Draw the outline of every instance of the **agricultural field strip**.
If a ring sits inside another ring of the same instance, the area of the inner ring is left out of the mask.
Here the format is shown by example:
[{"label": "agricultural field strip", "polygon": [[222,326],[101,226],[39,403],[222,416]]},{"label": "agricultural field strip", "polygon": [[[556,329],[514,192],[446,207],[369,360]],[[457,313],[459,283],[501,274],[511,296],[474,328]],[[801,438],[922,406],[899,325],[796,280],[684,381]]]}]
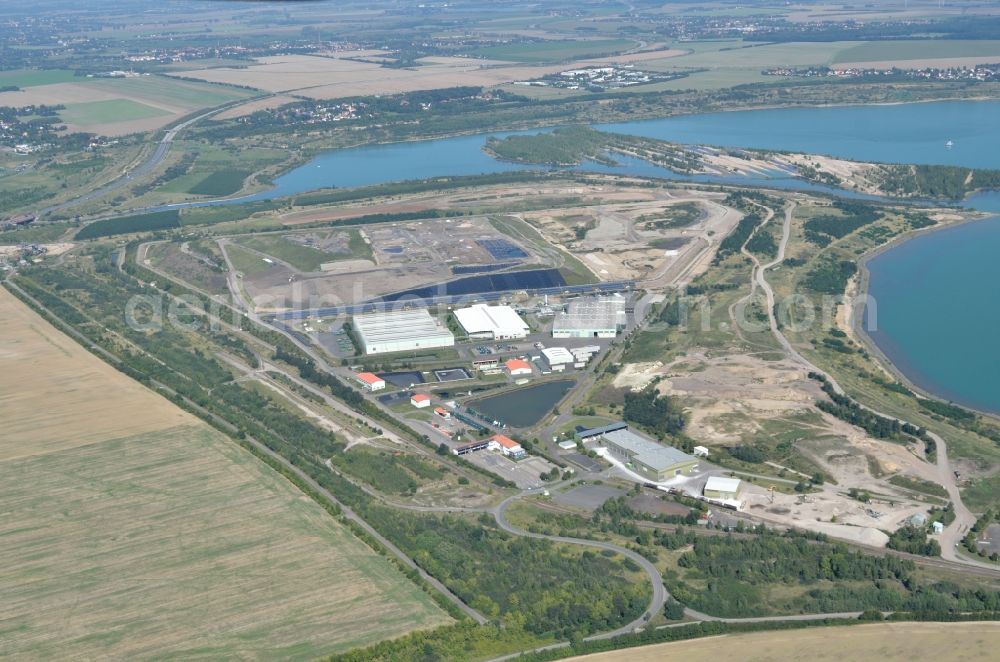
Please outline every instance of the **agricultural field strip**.
[{"label": "agricultural field strip", "polygon": [[[488,620],[480,613],[466,604],[441,582],[422,569],[399,548],[383,536],[351,509],[342,503],[301,469],[262,443],[248,436],[246,441],[254,447],[256,451],[278,463],[330,503],[339,508],[345,517],[359,526],[399,560],[419,574],[421,578],[437,590],[478,623],[483,624]],[[323,398],[327,404],[340,410],[346,414],[360,418],[369,425],[374,426],[373,422],[349,408],[344,404],[297,376],[285,373],[293,381]],[[309,347],[302,344],[296,337],[289,335],[292,342],[327,372],[332,372],[330,366]],[[112,363],[117,363],[117,358],[98,346],[94,346],[95,351]],[[10,284],[24,296],[30,299],[34,305],[44,310],[43,306],[24,292],[15,284]],[[401,444],[400,438],[392,431],[384,430],[383,435]],[[53,315],[61,324],[74,331],[72,326]],[[247,332],[228,327],[235,332],[244,336]],[[92,344],[85,338],[80,336],[81,343]],[[140,255],[147,244],[140,248],[136,255]],[[187,403],[198,410],[203,411],[191,402]],[[206,417],[213,417],[210,413],[204,412]],[[165,273],[161,276],[170,279]]]},{"label": "agricultural field strip", "polygon": [[62,116],[71,129],[90,131],[107,135],[117,135],[160,128],[183,115],[196,110],[228,103],[253,96],[253,92],[201,82],[183,81],[168,77],[158,76],[121,79],[83,79],[29,87],[19,91],[0,92],[0,106],[61,105],[67,107]]},{"label": "agricultural field strip", "polygon": [[39,454],[110,439],[151,432],[193,423],[196,419],[94,356],[22,303],[7,290],[0,287],[0,337],[5,338],[0,353],[3,368],[0,372],[0,419],[4,422],[3,441],[0,445],[0,460]]},{"label": "agricultural field strip", "polygon": [[426,64],[416,69],[390,69],[377,64],[311,56],[278,56],[259,59],[260,64],[244,69],[227,69],[193,70],[169,75],[189,77],[212,82],[242,85],[270,92],[293,92],[319,99],[405,92],[469,85],[488,86],[535,78],[573,68],[600,65],[607,62],[627,61],[662,60],[683,55],[683,50],[663,50],[657,52],[584,59],[557,65],[506,64],[454,58]]},{"label": "agricultural field strip", "polygon": [[0,583],[6,601],[0,611],[0,655],[16,658],[61,657],[66,654],[144,659],[172,651],[181,657],[200,650],[223,656],[254,657],[280,651],[282,659],[309,659],[448,621],[426,594],[277,474],[218,433],[199,424],[0,463],[0,503],[11,516],[0,539],[4,558],[13,560]]},{"label": "agricultural field strip", "polygon": [[[96,481],[95,485],[119,486],[106,494],[108,499],[125,498],[124,504],[107,504],[104,499],[88,499],[81,504],[80,509],[99,508],[98,522],[88,524],[87,517],[82,513],[71,520],[81,522],[72,535],[88,536],[101,531],[101,542],[116,542],[112,550],[101,550],[99,566],[113,568],[115,577],[133,576],[136,571],[126,560],[116,566],[113,551],[121,551],[121,539],[103,533],[111,516],[104,511],[127,515],[129,522],[142,527],[140,531],[147,532],[146,519],[139,517],[129,507],[141,502],[144,494],[152,500],[145,504],[155,508],[168,507],[187,523],[185,534],[180,540],[179,551],[195,553],[199,545],[219,544],[218,530],[203,540],[198,538],[196,528],[192,529],[191,508],[187,505],[165,503],[166,494],[199,494],[198,490],[222,489],[213,497],[201,495],[196,501],[203,506],[214,509],[211,504],[226,504],[221,511],[231,517],[234,513],[232,499],[224,496],[226,483],[220,487],[211,480],[217,476],[237,478],[242,472],[226,468],[226,462],[211,453],[219,453],[241,465],[253,475],[243,477],[246,485],[257,487],[264,485],[284,496],[284,506],[280,499],[268,506],[273,509],[271,516],[249,516],[252,522],[267,522],[270,527],[276,522],[288,522],[287,506],[298,504],[295,508],[305,508],[312,522],[296,533],[306,534],[307,538],[299,540],[292,533],[276,534],[274,540],[284,544],[300,544],[306,539],[317,541],[315,534],[324,527],[346,541],[348,546],[354,545],[345,567],[331,577],[350,575],[348,568],[356,570],[369,564],[373,567],[382,566],[381,575],[375,574],[373,579],[383,581],[380,589],[370,586],[357,598],[369,601],[380,595],[384,603],[369,610],[391,614],[387,620],[365,619],[370,623],[382,623],[378,628],[365,627],[359,622],[342,631],[331,630],[328,625],[329,617],[338,614],[337,620],[341,622],[340,613],[345,607],[343,603],[331,604],[331,600],[351,599],[350,594],[338,592],[339,598],[330,595],[327,586],[315,583],[315,573],[311,565],[301,565],[306,548],[297,547],[291,555],[295,559],[292,567],[275,556],[275,541],[267,542],[270,568],[277,564],[286,568],[299,570],[302,584],[297,588],[290,579],[286,589],[292,592],[281,598],[272,590],[268,599],[269,603],[276,602],[281,606],[273,611],[287,618],[289,609],[297,614],[290,622],[279,625],[275,622],[254,632],[255,639],[243,634],[238,640],[217,644],[225,648],[243,646],[269,646],[282,637],[289,637],[282,645],[289,657],[307,659],[329,651],[335,646],[344,649],[367,643],[417,627],[424,627],[445,621],[446,617],[430,603],[429,598],[355,538],[330,519],[328,515],[301,496],[282,479],[216,433],[205,428],[193,418],[182,412],[184,424],[163,431],[147,433],[108,441],[96,440],[86,446],[57,450],[35,457],[8,458],[0,464],[0,474],[12,471],[21,478],[2,481],[9,489],[0,499],[9,504],[13,498],[17,504],[27,504],[29,514],[15,519],[21,521],[29,516],[52,517],[46,507],[55,497],[44,497],[40,505],[34,502],[39,484],[46,484],[58,491],[61,507],[76,498],[77,489],[66,486],[66,476],[83,481],[79,488],[91,493],[92,488],[83,488],[90,481]],[[120,590],[141,590],[144,597],[148,595],[153,602],[131,601],[152,608],[154,614],[169,614],[171,618],[177,613],[188,613],[198,608],[195,604],[172,611],[162,611],[162,604],[169,603],[172,598],[158,595],[157,590],[166,587],[175,592],[178,585],[192,588],[190,592],[176,599],[191,600],[198,604],[205,604],[204,587],[213,583],[210,578],[188,580],[186,575],[171,574],[169,579],[156,580],[147,576],[146,581],[153,581],[153,586],[140,584]],[[128,655],[144,656],[143,646],[148,645],[146,638],[160,642],[156,644],[157,650],[165,644],[159,640],[166,638],[176,646],[189,645],[189,637],[184,635],[188,630],[167,624],[157,625],[153,616],[141,613],[132,617],[129,623],[135,635],[144,631],[144,636],[128,637]],[[101,601],[102,609],[88,609],[87,616],[62,614],[53,605],[45,609],[45,615],[51,614],[67,637],[79,636],[73,629],[64,627],[66,622],[79,622],[83,632],[104,631],[111,632],[115,628],[110,625],[99,626],[89,619],[118,619],[113,610],[120,607],[119,599],[95,595],[94,600],[111,600],[110,604]],[[72,561],[80,564],[79,549],[95,550],[94,543],[68,544],[61,553],[55,542],[45,543],[36,537],[29,541],[34,549],[40,545],[52,550],[42,561],[59,564],[66,560],[60,554],[68,554]],[[4,637],[10,645],[24,648],[8,649],[12,654],[30,651],[34,655],[58,650],[58,645],[51,640],[39,641],[22,637]],[[64,523],[57,527],[30,527],[3,537],[5,543],[17,544],[19,535],[36,536],[58,530],[65,533],[66,527]],[[316,617],[305,624],[299,622],[304,603],[296,603],[293,596],[306,590],[306,586],[313,591],[308,602],[315,603],[305,609]],[[243,582],[225,581],[226,587],[238,587],[241,595],[261,597],[260,591],[251,591],[252,582],[247,582],[246,577],[253,577],[255,573],[240,571]],[[36,588],[45,590],[45,595],[55,596],[58,603],[72,610],[76,609],[75,602],[58,596],[59,587],[34,584]],[[402,605],[399,601],[400,591],[411,594],[417,604],[422,604],[424,609],[415,609],[412,604],[401,612],[392,610],[389,605]],[[165,493],[157,485],[164,481],[174,485],[177,481],[176,472],[178,468],[183,469],[180,473],[192,480],[194,485],[187,487],[173,486]],[[247,605],[246,609],[239,609],[241,619],[253,617],[253,623],[260,623],[260,614],[269,612]],[[115,478],[109,481],[101,468],[116,465],[116,470],[127,471],[129,478]],[[237,543],[229,536],[222,536],[226,543],[236,543],[234,548],[220,547],[219,553],[229,555],[245,547],[248,541]],[[268,500],[263,494],[247,495],[249,505],[267,507]],[[141,546],[143,561],[150,548],[165,553],[162,547],[147,540]],[[241,517],[235,524],[239,532],[263,531],[262,524],[256,529],[251,529]],[[42,618],[25,607],[17,610],[19,616],[26,618]],[[57,338],[68,344],[68,339],[49,327],[56,336],[48,335],[56,349],[64,349],[54,343]],[[81,454],[87,457],[97,458],[108,452],[107,459],[114,458],[115,462],[80,459]],[[38,478],[25,482],[22,476],[31,474],[39,466],[41,474]],[[40,621],[31,630],[45,631],[54,625]],[[200,448],[212,458],[210,462],[202,462],[196,448]],[[361,576],[349,579],[353,584],[363,586],[365,581],[364,572]],[[65,578],[66,572],[52,571],[45,574],[53,578]],[[147,391],[147,395],[178,411],[168,402]],[[20,553],[5,554],[5,558],[33,558]],[[237,595],[219,599],[228,604],[239,601]],[[168,453],[169,457],[156,461],[152,457],[158,452]],[[18,584],[9,586],[4,595],[15,595]],[[106,365],[88,353],[84,358],[102,365]],[[192,619],[197,626],[207,623],[212,619]],[[4,289],[4,304],[14,297]],[[111,376],[121,379],[128,379],[113,369]],[[170,533],[162,544],[168,546],[174,534]],[[165,571],[173,573],[178,566],[170,564]],[[158,515],[152,518],[162,524],[165,515]],[[321,545],[323,552],[329,558],[329,546]],[[246,630],[246,626],[232,625],[235,631]],[[126,468],[125,457],[130,457],[133,466]],[[37,408],[37,404],[22,402],[22,406]],[[113,530],[118,533],[123,530],[121,525],[114,525]],[[321,616],[317,609],[327,610],[328,617]],[[248,570],[254,566],[247,561],[241,561]],[[94,384],[92,390],[99,393],[100,385]],[[46,327],[48,323],[38,317],[37,321]],[[354,603],[350,608],[351,614],[359,606]],[[49,468],[54,464],[58,467],[67,465],[66,469]],[[32,485],[30,494],[24,491],[27,485]],[[312,531],[313,521],[321,527]],[[59,372],[58,365],[47,373]],[[159,472],[152,476],[145,473],[154,470]],[[367,611],[359,609],[359,619]],[[184,562],[180,566],[191,567],[190,563]],[[78,352],[85,353],[83,349],[76,345]],[[50,403],[58,398],[53,397],[46,401]],[[369,557],[367,562],[362,560],[363,555]],[[3,319],[15,316],[4,314]],[[285,515],[280,514],[282,508],[286,509]],[[271,577],[269,572],[260,577]],[[216,472],[206,476],[205,471]],[[58,543],[64,539],[61,532]],[[397,585],[387,584],[390,580]],[[75,469],[67,469],[71,464]],[[106,584],[98,583],[99,588]],[[306,632],[311,626],[314,630]]]},{"label": "agricultural field strip", "polygon": [[566,662],[658,662],[662,660],[682,659],[688,662],[715,662],[720,659],[765,659],[804,662],[820,659],[848,659],[863,662],[898,659],[989,659],[1000,645],[1000,625],[992,622],[940,623],[923,623],[859,624],[846,632],[841,628],[822,627],[805,630],[722,635],[687,641],[674,642],[568,658]]}]

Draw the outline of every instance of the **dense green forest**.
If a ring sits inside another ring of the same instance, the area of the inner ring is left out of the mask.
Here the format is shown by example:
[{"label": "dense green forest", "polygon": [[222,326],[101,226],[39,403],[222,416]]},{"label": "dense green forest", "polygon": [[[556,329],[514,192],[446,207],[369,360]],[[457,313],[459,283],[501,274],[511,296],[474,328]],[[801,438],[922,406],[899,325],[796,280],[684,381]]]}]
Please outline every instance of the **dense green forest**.
[{"label": "dense green forest", "polygon": [[848,280],[858,272],[857,264],[853,261],[847,260],[837,260],[830,258],[825,258],[815,267],[807,273],[802,282],[805,287],[814,291],[827,294],[843,294],[846,289]]},{"label": "dense green forest", "polygon": [[96,221],[84,227],[78,231],[75,238],[79,240],[101,238],[121,234],[144,232],[175,228],[180,227],[179,211],[175,210],[125,216]]},{"label": "dense green forest", "polygon": [[[846,545],[810,540],[802,536],[783,536],[768,534],[750,536],[710,537],[680,533],[662,538],[661,543],[675,550],[692,546],[677,559],[683,573],[667,584],[675,596],[690,607],[718,616],[766,615],[773,613],[831,613],[869,609],[923,613],[993,612],[1000,610],[1000,592],[979,588],[965,588],[946,582],[925,582],[919,579],[912,561],[893,556],[878,557],[851,550]],[[771,588],[795,585],[805,587],[805,592],[770,592]]]},{"label": "dense green forest", "polygon": [[940,556],[941,552],[940,544],[935,540],[928,538],[927,528],[923,526],[903,526],[890,535],[890,539],[887,546],[892,549],[919,555],[934,557]]},{"label": "dense green forest", "polygon": [[881,220],[884,216],[882,212],[875,207],[863,203],[844,201],[835,201],[832,206],[841,214],[827,214],[814,217],[805,222],[804,227],[806,239],[821,247],[826,247],[835,240],[842,238],[863,227]]},{"label": "dense green forest", "polygon": [[627,421],[636,423],[660,435],[669,435],[679,433],[684,428],[684,418],[679,407],[675,406],[667,396],[658,395],[655,389],[647,389],[641,392],[627,392],[624,397],[623,418]]},{"label": "dense green forest", "polygon": [[982,169],[973,169],[955,166],[931,165],[880,165],[879,169],[882,177],[881,186],[886,193],[893,195],[959,200],[964,198],[970,192],[981,189],[993,189],[1000,188],[1000,170]]},{"label": "dense green forest", "polygon": [[559,166],[577,165],[584,160],[591,160],[609,165],[616,165],[615,161],[606,154],[612,142],[611,136],[583,126],[556,128],[551,132],[532,135],[513,135],[502,138],[490,138],[484,149],[496,157],[501,159],[520,163]]},{"label": "dense green forest", "polygon": [[372,504],[365,508],[365,518],[387,535],[431,575],[440,579],[468,603],[489,618],[501,620],[506,627],[526,630],[537,635],[554,634],[563,637],[607,630],[638,617],[649,603],[649,586],[644,582],[628,582],[620,562],[599,553],[560,546],[547,541],[512,536],[498,529],[491,515],[484,515],[474,520],[457,517],[442,517],[401,512]]}]

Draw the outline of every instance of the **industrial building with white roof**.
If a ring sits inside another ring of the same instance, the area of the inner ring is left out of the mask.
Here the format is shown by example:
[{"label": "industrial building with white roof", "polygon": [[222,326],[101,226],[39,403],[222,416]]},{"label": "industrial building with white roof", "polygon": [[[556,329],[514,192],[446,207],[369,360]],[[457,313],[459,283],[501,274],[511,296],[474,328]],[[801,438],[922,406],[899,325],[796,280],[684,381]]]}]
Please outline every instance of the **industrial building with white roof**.
[{"label": "industrial building with white roof", "polygon": [[614,338],[626,325],[626,299],[618,294],[608,297],[583,297],[569,302],[565,311],[557,314],[553,322],[552,333],[553,338],[585,338],[589,337]]},{"label": "industrial building with white roof", "polygon": [[490,338],[498,340],[520,339],[526,337],[530,329],[514,309],[508,306],[493,306],[485,304],[479,304],[466,308],[454,310],[455,317],[470,338]]},{"label": "industrial building with white roof", "polygon": [[398,311],[362,314],[357,315],[353,318],[355,334],[365,354],[372,354],[419,350],[454,346],[454,335],[437,320],[424,308]]},{"label": "industrial building with white roof", "polygon": [[723,500],[735,500],[739,493],[741,485],[741,480],[734,478],[715,476],[710,476],[707,481],[704,488],[703,493],[705,497]]},{"label": "industrial building with white roof", "polygon": [[573,364],[576,360],[571,352],[563,347],[542,348],[541,353],[546,365],[552,370],[564,370],[566,365]]}]

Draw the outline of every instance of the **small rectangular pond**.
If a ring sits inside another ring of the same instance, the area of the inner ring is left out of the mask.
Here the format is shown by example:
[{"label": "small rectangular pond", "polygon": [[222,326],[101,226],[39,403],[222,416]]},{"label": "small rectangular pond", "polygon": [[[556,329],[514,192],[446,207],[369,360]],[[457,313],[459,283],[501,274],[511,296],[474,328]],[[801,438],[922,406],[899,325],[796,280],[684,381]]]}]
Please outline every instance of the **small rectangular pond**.
[{"label": "small rectangular pond", "polygon": [[555,406],[575,384],[574,380],[568,379],[547,382],[469,402],[467,406],[471,409],[482,414],[487,418],[498,421],[511,427],[519,428],[528,427],[535,424],[551,411]]},{"label": "small rectangular pond", "polygon": [[408,388],[415,385],[424,383],[425,379],[420,371],[401,371],[399,372],[381,373],[377,375],[387,382],[400,388]]}]

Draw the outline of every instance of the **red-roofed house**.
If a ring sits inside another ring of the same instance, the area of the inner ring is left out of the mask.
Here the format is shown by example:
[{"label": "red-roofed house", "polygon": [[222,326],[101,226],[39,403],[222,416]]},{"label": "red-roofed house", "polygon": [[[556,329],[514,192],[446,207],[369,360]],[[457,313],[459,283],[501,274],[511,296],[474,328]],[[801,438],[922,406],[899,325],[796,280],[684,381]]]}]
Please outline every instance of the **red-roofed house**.
[{"label": "red-roofed house", "polygon": [[451,413],[446,409],[442,407],[437,407],[434,409],[434,413],[443,418],[447,419],[451,417]]},{"label": "red-roofed house", "polygon": [[416,393],[411,396],[410,401],[411,405],[417,408],[425,408],[431,405],[431,399],[429,395],[422,393]]},{"label": "red-roofed house", "polygon": [[364,390],[371,391],[376,391],[385,389],[386,385],[385,381],[381,378],[374,374],[369,372],[363,372],[355,375],[355,379],[359,382]]},{"label": "red-roofed house", "polygon": [[512,376],[532,375],[532,368],[528,362],[520,359],[510,359],[505,362],[505,367],[508,373]]},{"label": "red-roofed house", "polygon": [[505,455],[516,459],[525,456],[526,453],[520,444],[514,440],[502,434],[497,434],[490,439],[491,445],[495,444],[498,449]]}]

